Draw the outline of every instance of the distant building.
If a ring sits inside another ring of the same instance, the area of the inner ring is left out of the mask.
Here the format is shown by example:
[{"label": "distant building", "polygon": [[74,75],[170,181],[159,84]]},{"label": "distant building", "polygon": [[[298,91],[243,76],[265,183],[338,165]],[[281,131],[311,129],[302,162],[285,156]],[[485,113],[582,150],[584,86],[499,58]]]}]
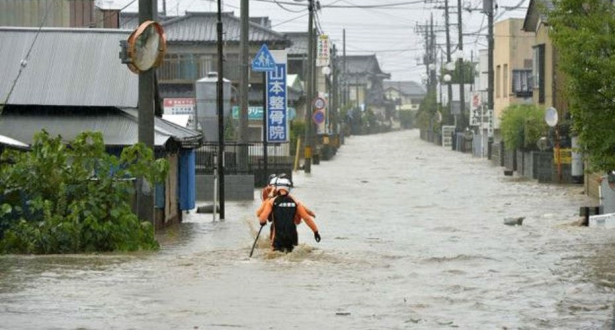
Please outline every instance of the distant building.
[{"label": "distant building", "polygon": [[341,88],[347,94],[345,99],[352,103],[357,107],[363,110],[371,109],[377,115],[384,119],[386,110],[385,93],[383,83],[384,79],[390,79],[390,74],[382,71],[376,55],[359,55],[351,56],[341,57],[340,61],[346,68],[346,74],[342,76]]},{"label": "distant building", "polygon": [[[34,134],[44,129],[53,136],[61,135],[67,142],[83,131],[102,132],[108,153],[119,154],[123,148],[138,143],[138,76],[129,71],[118,58],[119,41],[127,38],[131,31],[104,29],[78,29],[42,28],[18,28],[0,27],[0,44],[13,46],[0,48],[0,81],[0,98],[3,102],[9,96],[0,121],[0,130],[3,136],[27,145],[31,145]],[[189,210],[195,207],[195,148],[201,145],[201,134],[159,118],[155,118],[154,150],[157,156],[167,159],[170,164],[170,173],[166,182],[156,188],[156,225],[160,226],[169,222],[181,221],[182,210]],[[21,62],[31,44],[33,47],[27,62]],[[21,69],[21,75],[13,87],[13,82]]]},{"label": "distant building", "polygon": [[383,86],[386,98],[394,104],[397,111],[418,111],[420,103],[424,99],[426,92],[422,86],[418,83],[413,81],[384,81]]},{"label": "distant building", "polygon": [[[195,82],[201,78],[206,77],[208,73],[217,71],[217,34],[216,30],[217,16],[216,12],[188,12],[183,16],[169,18],[162,23],[167,39],[167,51],[163,64],[158,70],[158,79],[161,96],[165,99],[186,100],[194,100],[196,96],[195,91]],[[231,105],[238,105],[238,88],[240,77],[239,47],[241,22],[239,18],[230,13],[223,13],[224,45],[224,78],[230,80],[233,86]],[[266,27],[268,20],[258,17],[250,23],[249,53],[251,59],[264,43],[271,50],[284,49],[290,46],[290,42],[285,36]],[[261,73],[250,72],[250,88],[248,93],[250,106],[262,107],[263,97],[263,79]],[[248,136],[249,141],[262,141],[262,120],[250,120]],[[120,23],[121,28],[134,29],[138,22],[138,13],[122,13]],[[288,92],[289,103],[297,102],[301,97],[300,92],[291,88]],[[265,26],[253,22],[264,23]]]}]

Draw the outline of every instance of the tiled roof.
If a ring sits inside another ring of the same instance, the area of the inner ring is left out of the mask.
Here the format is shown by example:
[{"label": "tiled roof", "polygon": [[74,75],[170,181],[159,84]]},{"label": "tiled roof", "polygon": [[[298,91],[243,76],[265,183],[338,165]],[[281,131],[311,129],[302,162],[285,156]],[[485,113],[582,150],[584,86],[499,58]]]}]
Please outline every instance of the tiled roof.
[{"label": "tiled roof", "polygon": [[426,92],[421,85],[413,81],[387,81],[383,81],[383,86],[384,90],[392,88],[397,90],[401,92],[402,94],[410,96],[425,96]]},{"label": "tiled roof", "polygon": [[[164,22],[163,25],[168,43],[197,43],[214,44],[217,40],[217,14],[209,12],[187,12],[185,16],[178,17]],[[289,40],[284,37],[284,35],[255,23],[250,22],[250,34],[249,39],[250,43],[259,45],[266,42],[271,49],[274,44],[280,45],[285,47],[290,45]],[[234,16],[232,13],[223,13],[222,19],[224,34],[224,41],[227,43],[239,43],[240,39],[240,30],[241,26],[239,17]]]}]

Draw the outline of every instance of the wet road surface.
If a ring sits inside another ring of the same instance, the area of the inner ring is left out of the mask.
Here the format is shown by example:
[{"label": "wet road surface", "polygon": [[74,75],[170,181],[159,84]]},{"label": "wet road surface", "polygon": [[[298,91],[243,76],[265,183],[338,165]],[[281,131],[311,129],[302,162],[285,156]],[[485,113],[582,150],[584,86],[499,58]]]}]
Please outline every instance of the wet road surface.
[{"label": "wet road surface", "polygon": [[[252,259],[247,258],[257,229],[254,211],[260,202],[228,202],[225,222],[211,222],[211,215],[188,214],[183,224],[158,234],[162,249],[155,253],[54,256],[0,256],[0,329],[333,329],[505,329],[611,329],[615,282],[615,231],[603,231],[573,226],[579,206],[596,204],[581,193],[583,187],[544,185],[502,175],[502,169],[492,167],[485,161],[422,142],[415,130],[370,136],[358,136],[348,139],[334,160],[313,167],[312,175],[296,174],[294,194],[314,210],[323,240],[316,244],[307,225],[300,225],[300,247],[291,254],[270,253],[263,235]],[[522,227],[504,226],[504,217],[526,216]]]}]

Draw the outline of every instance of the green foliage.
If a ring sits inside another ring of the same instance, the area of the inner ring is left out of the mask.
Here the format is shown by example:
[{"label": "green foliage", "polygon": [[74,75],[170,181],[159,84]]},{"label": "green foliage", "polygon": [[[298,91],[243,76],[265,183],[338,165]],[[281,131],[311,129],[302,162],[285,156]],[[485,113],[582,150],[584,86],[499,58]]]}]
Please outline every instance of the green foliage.
[{"label": "green foliage", "polygon": [[546,135],[548,128],[544,120],[544,110],[533,105],[521,104],[518,104],[507,107],[504,111],[501,118],[501,122],[500,126],[503,139],[507,148],[526,150],[532,150],[536,148],[536,144],[541,137]]},{"label": "green foliage", "polygon": [[[294,156],[296,152],[297,145],[297,141],[300,136],[302,140],[303,140],[305,135],[306,126],[304,121],[298,120],[294,120],[291,122],[290,129],[290,150],[291,156]],[[302,144],[303,146],[305,141],[304,140]]]},{"label": "green foliage", "polygon": [[559,62],[558,67],[564,72],[567,79],[567,94],[574,123],[573,129],[579,135],[581,144],[593,170],[609,171],[615,169],[615,98],[615,85],[612,81],[615,74],[615,10],[611,2],[598,0],[560,0],[555,2],[555,8],[548,16],[551,37],[557,49]]},{"label": "green foliage", "polygon": [[407,111],[400,111],[398,112],[400,124],[403,129],[409,129],[414,127],[414,119],[416,115],[416,111],[409,111],[405,110]]},{"label": "green foliage", "polygon": [[163,181],[167,175],[169,166],[165,159],[155,160],[153,151],[141,144],[125,148],[119,158],[106,153],[102,135],[98,133],[82,133],[69,145],[65,145],[60,138],[52,138],[44,131],[35,136],[30,152],[5,151],[0,158],[0,197],[3,203],[0,208],[0,253],[68,253],[106,251],[131,251],[143,249],[158,249],[151,223],[140,221],[132,211],[130,202],[134,193],[133,178],[142,177],[151,183]]},{"label": "green foliage", "polygon": [[419,106],[419,109],[416,115],[415,125],[422,129],[432,129],[436,122],[437,110],[438,112],[437,96],[435,91],[429,91],[425,97],[421,102]]}]

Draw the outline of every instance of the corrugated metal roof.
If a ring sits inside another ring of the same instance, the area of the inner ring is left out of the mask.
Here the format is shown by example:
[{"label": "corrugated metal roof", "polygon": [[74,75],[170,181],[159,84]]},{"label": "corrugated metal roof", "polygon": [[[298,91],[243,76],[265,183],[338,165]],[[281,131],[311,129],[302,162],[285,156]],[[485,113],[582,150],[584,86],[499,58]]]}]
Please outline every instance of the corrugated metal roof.
[{"label": "corrugated metal roof", "polygon": [[[74,112],[70,113],[59,111],[14,111],[9,108],[3,115],[0,121],[0,130],[3,135],[27,144],[32,144],[34,134],[44,129],[53,136],[61,135],[67,141],[73,140],[79,133],[86,131],[102,132],[106,145],[121,146],[131,145],[138,142],[138,122],[137,117],[129,112],[116,109],[106,109],[88,113],[82,112],[78,113]],[[187,147],[197,147],[200,143],[201,137],[199,133],[174,124],[159,118],[155,118],[155,146],[162,147],[172,138]]]},{"label": "corrugated metal roof", "polygon": [[[131,31],[112,29],[77,29],[43,28],[34,43],[30,57],[7,103],[17,105],[97,106],[127,107],[136,108],[138,99],[138,76],[130,72],[118,57],[120,40],[126,40]],[[20,68],[20,63],[25,57],[37,34],[38,28],[18,28],[0,27],[0,67],[0,103],[4,101]]]},{"label": "corrugated metal roof", "polygon": [[421,85],[413,81],[383,81],[383,88],[386,90],[390,88],[395,89],[399,91],[403,94],[413,96],[425,96],[426,92]]},{"label": "corrugated metal roof", "polygon": [[[185,16],[178,17],[164,22],[163,26],[169,43],[216,43],[217,39],[217,32],[216,28],[217,20],[217,14],[210,12],[187,12]],[[284,35],[263,26],[250,22],[250,34],[249,39],[250,43],[259,44],[268,43],[270,47],[274,44],[289,46],[290,42]],[[222,18],[224,33],[224,41],[227,43],[239,43],[240,37],[240,19],[231,13],[223,13]]]}]

